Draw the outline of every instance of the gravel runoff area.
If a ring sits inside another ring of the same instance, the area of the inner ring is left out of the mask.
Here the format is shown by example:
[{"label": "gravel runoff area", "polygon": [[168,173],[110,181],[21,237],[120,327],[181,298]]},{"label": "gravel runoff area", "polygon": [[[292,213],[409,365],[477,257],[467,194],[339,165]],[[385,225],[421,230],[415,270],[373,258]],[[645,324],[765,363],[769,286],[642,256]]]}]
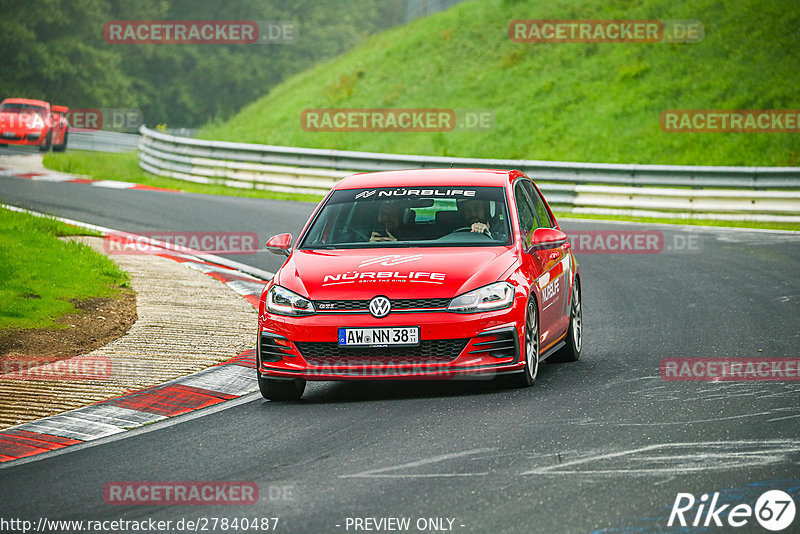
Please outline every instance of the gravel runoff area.
[{"label": "gravel runoff area", "polygon": [[[257,313],[249,303],[228,287],[213,278],[173,260],[153,255],[111,255],[112,260],[131,275],[131,284],[137,295],[137,320],[126,334],[105,346],[90,353],[49,365],[62,365],[72,363],[85,366],[88,361],[91,371],[81,374],[81,379],[34,380],[27,376],[16,379],[0,378],[0,430],[19,424],[84,406],[157,384],[201,370],[237,355],[254,345]],[[102,237],[76,237],[97,250],[103,252]],[[39,376],[72,376],[71,373],[43,369]]]}]

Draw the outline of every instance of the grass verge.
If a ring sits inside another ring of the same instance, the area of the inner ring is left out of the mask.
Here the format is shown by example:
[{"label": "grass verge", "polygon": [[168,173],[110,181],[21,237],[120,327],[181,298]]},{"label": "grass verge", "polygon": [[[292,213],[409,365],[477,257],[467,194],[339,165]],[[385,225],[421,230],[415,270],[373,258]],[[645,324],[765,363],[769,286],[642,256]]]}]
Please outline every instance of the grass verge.
[{"label": "grass verge", "polygon": [[66,327],[53,321],[58,318],[69,313],[76,313],[76,309],[70,301],[75,298],[81,300],[95,297],[114,297],[120,289],[130,287],[129,275],[109,259],[81,243],[60,241],[57,237],[71,235],[97,235],[82,229],[72,227],[55,220],[15,212],[0,208],[0,324],[0,334],[12,329],[61,328]]},{"label": "grass verge", "polygon": [[[696,133],[664,131],[660,124],[661,111],[680,109],[794,109],[798,108],[797,74],[800,70],[800,54],[796,54],[800,4],[795,0],[740,0],[734,4],[712,0],[649,0],[598,2],[594,0],[474,0],[373,36],[343,55],[291,77],[223,123],[209,123],[198,132],[200,138],[277,145],[406,154],[591,162],[687,165],[796,166],[800,163],[800,137],[795,133]],[[509,23],[515,19],[700,20],[704,28],[704,39],[691,43],[514,43],[509,37]],[[458,118],[452,131],[320,131],[301,122],[304,109],[439,108],[483,112],[494,118],[485,129],[471,129],[465,120]]]}]

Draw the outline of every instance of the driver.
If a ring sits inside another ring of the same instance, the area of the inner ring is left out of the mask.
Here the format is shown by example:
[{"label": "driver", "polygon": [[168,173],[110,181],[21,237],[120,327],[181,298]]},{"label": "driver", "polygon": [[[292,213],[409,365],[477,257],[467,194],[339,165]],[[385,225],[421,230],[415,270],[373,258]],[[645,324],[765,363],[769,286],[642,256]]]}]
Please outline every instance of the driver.
[{"label": "driver", "polygon": [[463,219],[465,226],[470,228],[471,232],[476,233],[485,233],[491,238],[489,210],[488,201],[474,199],[470,199],[462,202],[460,206]]},{"label": "driver", "polygon": [[402,224],[402,218],[404,207],[401,203],[395,200],[386,200],[381,203],[378,208],[377,223],[370,236],[370,242],[395,241],[404,238],[405,230]]}]

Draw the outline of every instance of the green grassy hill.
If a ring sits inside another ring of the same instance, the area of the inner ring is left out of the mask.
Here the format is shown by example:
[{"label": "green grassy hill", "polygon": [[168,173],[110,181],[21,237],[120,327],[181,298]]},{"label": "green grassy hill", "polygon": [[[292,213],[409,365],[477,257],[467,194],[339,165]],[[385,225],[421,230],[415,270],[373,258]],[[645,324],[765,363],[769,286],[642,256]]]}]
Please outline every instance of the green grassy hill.
[{"label": "green grassy hill", "polygon": [[[290,79],[225,123],[208,125],[199,133],[202,138],[282,145],[415,154],[624,163],[800,166],[800,133],[664,133],[659,125],[659,113],[668,109],[800,109],[800,4],[795,0],[746,0],[731,2],[716,0],[611,0],[604,2],[584,0],[474,0],[439,14],[378,35],[346,54]],[[705,40],[690,44],[518,44],[508,38],[508,25],[512,19],[700,19],[705,27]],[[382,108],[386,107],[480,109],[495,113],[495,126],[487,131],[461,131],[426,133],[327,133],[303,131],[299,115],[306,108]]]}]

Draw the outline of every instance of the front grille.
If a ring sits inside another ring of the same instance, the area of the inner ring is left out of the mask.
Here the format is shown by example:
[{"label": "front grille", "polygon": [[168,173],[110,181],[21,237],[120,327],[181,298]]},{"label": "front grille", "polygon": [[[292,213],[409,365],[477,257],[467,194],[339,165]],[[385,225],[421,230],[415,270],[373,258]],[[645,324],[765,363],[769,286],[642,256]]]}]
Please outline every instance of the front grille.
[{"label": "front grille", "polygon": [[434,298],[430,298],[428,299],[400,299],[392,301],[392,309],[423,309],[446,308],[450,303],[450,299]]},{"label": "front grille", "polygon": [[[419,309],[423,310],[442,309],[446,309],[450,303],[450,299],[446,298],[428,298],[426,299],[397,299],[391,300],[392,311]],[[319,312],[356,311],[365,313],[369,313],[368,309],[370,300],[321,300],[314,302],[315,309]]]},{"label": "front grille", "polygon": [[368,311],[369,300],[323,300],[321,301],[314,301],[314,306],[316,310],[321,312],[330,311],[349,311],[353,310]]},{"label": "front grille", "polygon": [[457,358],[467,345],[468,339],[446,339],[444,340],[427,340],[421,341],[419,346],[408,347],[358,348],[341,347],[336,343],[306,342],[296,342],[295,344],[303,357],[313,366],[350,366],[373,365],[443,363],[451,362]]}]

